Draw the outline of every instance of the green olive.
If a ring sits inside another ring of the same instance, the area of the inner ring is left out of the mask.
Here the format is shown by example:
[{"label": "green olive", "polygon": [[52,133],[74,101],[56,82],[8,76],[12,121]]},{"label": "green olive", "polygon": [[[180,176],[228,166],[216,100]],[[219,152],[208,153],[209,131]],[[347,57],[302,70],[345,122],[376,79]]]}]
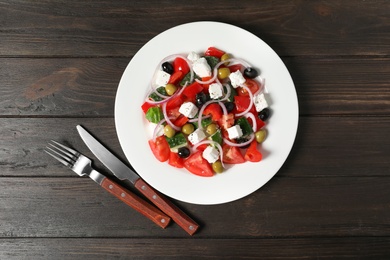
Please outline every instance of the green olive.
[{"label": "green olive", "polygon": [[259,143],[261,143],[265,140],[266,136],[266,130],[264,129],[262,129],[257,132],[255,134],[256,141]]},{"label": "green olive", "polygon": [[219,68],[218,71],[218,78],[221,79],[225,79],[225,78],[229,77],[230,73],[230,69],[228,68]]},{"label": "green olive", "polygon": [[188,124],[183,125],[181,130],[184,134],[188,135],[192,133],[193,131],[194,133],[194,125],[190,123],[186,123]]},{"label": "green olive", "polygon": [[164,135],[169,138],[171,138],[175,135],[175,131],[170,125],[166,125],[164,128]]},{"label": "green olive", "polygon": [[224,169],[220,160],[215,161],[212,165],[212,168],[214,172],[218,173],[222,173]]},{"label": "green olive", "polygon": [[176,92],[177,88],[174,84],[167,84],[165,87],[165,89],[168,95],[170,96],[174,94]]},{"label": "green olive", "polygon": [[206,131],[209,135],[213,135],[218,129],[217,125],[213,123],[211,124],[210,124],[206,127]]},{"label": "green olive", "polygon": [[[231,58],[229,54],[227,53],[223,54],[221,57],[221,61],[225,61]],[[223,64],[227,66],[228,64],[229,66],[229,62],[227,62]]]}]

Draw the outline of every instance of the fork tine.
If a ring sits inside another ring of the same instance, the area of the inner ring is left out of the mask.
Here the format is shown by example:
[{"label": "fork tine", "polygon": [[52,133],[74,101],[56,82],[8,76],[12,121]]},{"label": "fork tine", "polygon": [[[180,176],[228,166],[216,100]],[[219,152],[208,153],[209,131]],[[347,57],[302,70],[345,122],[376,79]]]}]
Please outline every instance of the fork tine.
[{"label": "fork tine", "polygon": [[[46,147],[46,150],[44,150],[45,152],[66,166],[70,168],[73,166],[73,162],[71,163],[68,161],[64,160],[65,158],[65,157],[56,151],[49,147]],[[67,159],[69,159],[68,157]]]},{"label": "fork tine", "polygon": [[[58,146],[61,147],[72,154],[73,156],[77,157],[81,154],[80,153],[68,147],[57,142],[53,140],[50,141],[52,142]],[[55,145],[48,143],[53,146]],[[62,151],[62,152],[66,153],[63,151]]]}]

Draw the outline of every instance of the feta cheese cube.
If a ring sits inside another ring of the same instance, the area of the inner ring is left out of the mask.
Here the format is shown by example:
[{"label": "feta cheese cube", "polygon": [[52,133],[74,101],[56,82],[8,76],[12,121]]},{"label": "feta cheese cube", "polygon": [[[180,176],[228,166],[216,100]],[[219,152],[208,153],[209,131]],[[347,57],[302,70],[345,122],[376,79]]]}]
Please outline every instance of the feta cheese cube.
[{"label": "feta cheese cube", "polygon": [[168,73],[164,71],[160,70],[158,71],[157,72],[156,79],[155,83],[159,86],[165,86],[169,81],[171,75]]},{"label": "feta cheese cube", "polygon": [[179,111],[180,113],[189,118],[194,118],[198,112],[198,109],[196,105],[191,102],[185,102],[180,106]]},{"label": "feta cheese cube", "polygon": [[245,79],[242,74],[238,69],[236,72],[230,73],[229,78],[234,89],[245,83],[246,79]]},{"label": "feta cheese cube", "polygon": [[222,97],[223,93],[223,89],[221,84],[217,83],[212,83],[214,84],[210,84],[209,89],[210,98],[213,99],[217,99],[221,97]]},{"label": "feta cheese cube", "polygon": [[203,57],[198,59],[193,63],[193,69],[196,74],[200,77],[207,77],[211,76],[211,68],[207,62],[207,60]]},{"label": "feta cheese cube", "polygon": [[191,61],[192,62],[193,62],[197,61],[200,57],[200,55],[198,53],[194,52],[190,52],[187,57],[187,59]]},{"label": "feta cheese cube", "polygon": [[263,110],[263,109],[268,107],[268,103],[263,93],[259,94],[258,94],[253,97],[253,101],[257,112],[259,112]]},{"label": "feta cheese cube", "polygon": [[206,136],[203,130],[199,129],[196,129],[195,131],[188,136],[188,140],[194,145],[200,142],[206,138]]},{"label": "feta cheese cube", "polygon": [[219,159],[219,150],[212,146],[208,146],[203,152],[202,154],[203,158],[205,158],[209,163],[213,163]]},{"label": "feta cheese cube", "polygon": [[241,137],[243,134],[241,127],[239,125],[235,125],[227,129],[229,138],[231,139],[235,139]]},{"label": "feta cheese cube", "polygon": [[156,135],[156,137],[164,135],[164,126],[162,124],[158,125],[159,124],[150,123],[151,126]]}]

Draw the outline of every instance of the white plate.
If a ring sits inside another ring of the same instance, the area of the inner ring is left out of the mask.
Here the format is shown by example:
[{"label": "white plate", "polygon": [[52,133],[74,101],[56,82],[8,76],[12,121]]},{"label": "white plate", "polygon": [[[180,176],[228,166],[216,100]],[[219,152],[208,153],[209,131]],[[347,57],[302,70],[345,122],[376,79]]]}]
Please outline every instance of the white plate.
[{"label": "white plate", "polygon": [[[286,160],[295,139],[298,123],[298,101],[293,81],[286,67],[279,57],[269,46],[256,36],[238,27],[227,24],[215,22],[195,22],[174,27],[156,36],[142,47],[130,61],[120,81],[116,96],[115,109],[115,123],[120,144],[128,160],[140,176],[153,187],[164,194],[180,201],[197,204],[219,204],[234,201],[250,194],[260,188],[274,176]],[[214,46],[230,53],[237,58],[242,58],[261,71],[261,75],[266,81],[266,86],[271,102],[272,114],[267,125],[268,136],[262,146],[264,159],[258,163],[246,163],[232,166],[222,174],[218,174],[213,177],[201,177],[191,174],[187,170],[174,168],[166,163],[161,163],[155,159],[148,145],[151,134],[147,129],[147,123],[140,108],[150,87],[150,82],[156,67],[162,59],[171,54],[184,54],[194,51],[202,53],[210,46]]]}]

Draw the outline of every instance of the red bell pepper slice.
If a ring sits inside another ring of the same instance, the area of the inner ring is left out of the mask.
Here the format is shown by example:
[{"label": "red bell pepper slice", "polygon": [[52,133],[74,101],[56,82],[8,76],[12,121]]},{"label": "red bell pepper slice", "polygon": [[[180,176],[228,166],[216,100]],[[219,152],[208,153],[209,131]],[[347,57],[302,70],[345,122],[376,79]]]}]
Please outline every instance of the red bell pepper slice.
[{"label": "red bell pepper slice", "polygon": [[177,119],[173,121],[173,124],[178,127],[181,127],[187,123],[189,119],[185,116],[181,114]]},{"label": "red bell pepper slice", "polygon": [[186,60],[182,59],[184,58],[177,57],[173,62],[174,72],[180,71],[184,74],[182,75],[186,75],[190,70],[189,66]]},{"label": "red bell pepper slice", "polygon": [[170,80],[169,78],[168,84],[176,84],[180,82],[185,74],[184,75],[182,71],[177,71],[173,73],[170,77]]},{"label": "red bell pepper slice", "polygon": [[203,111],[203,115],[211,115],[212,120],[217,122],[218,121],[222,118],[223,113],[222,109],[218,103],[212,103],[208,105],[207,106]]},{"label": "red bell pepper slice", "polygon": [[220,59],[225,53],[225,52],[217,48],[213,47],[210,47],[206,50],[205,55],[208,56],[212,56],[216,57]]},{"label": "red bell pepper slice", "polygon": [[173,97],[168,101],[167,100],[167,104],[166,107],[167,111],[181,106],[181,105],[184,101],[183,97],[181,96],[183,95],[177,95]]},{"label": "red bell pepper slice", "polygon": [[145,101],[141,106],[141,108],[145,115],[146,113],[147,112],[149,108],[154,106],[154,104],[149,103]]},{"label": "red bell pepper slice", "polygon": [[189,101],[194,102],[195,100],[196,94],[197,94],[202,91],[203,91],[203,89],[202,85],[197,82],[195,82],[185,88],[182,93]]},{"label": "red bell pepper slice", "polygon": [[184,161],[184,166],[187,170],[196,175],[204,177],[212,177],[214,174],[211,166],[206,159],[204,159],[202,155],[202,151],[197,151]]},{"label": "red bell pepper slice", "polygon": [[250,145],[247,150],[244,156],[245,160],[252,162],[258,162],[262,160],[262,156],[261,152],[257,149],[257,146],[258,144],[256,140],[253,140],[250,144]]}]

